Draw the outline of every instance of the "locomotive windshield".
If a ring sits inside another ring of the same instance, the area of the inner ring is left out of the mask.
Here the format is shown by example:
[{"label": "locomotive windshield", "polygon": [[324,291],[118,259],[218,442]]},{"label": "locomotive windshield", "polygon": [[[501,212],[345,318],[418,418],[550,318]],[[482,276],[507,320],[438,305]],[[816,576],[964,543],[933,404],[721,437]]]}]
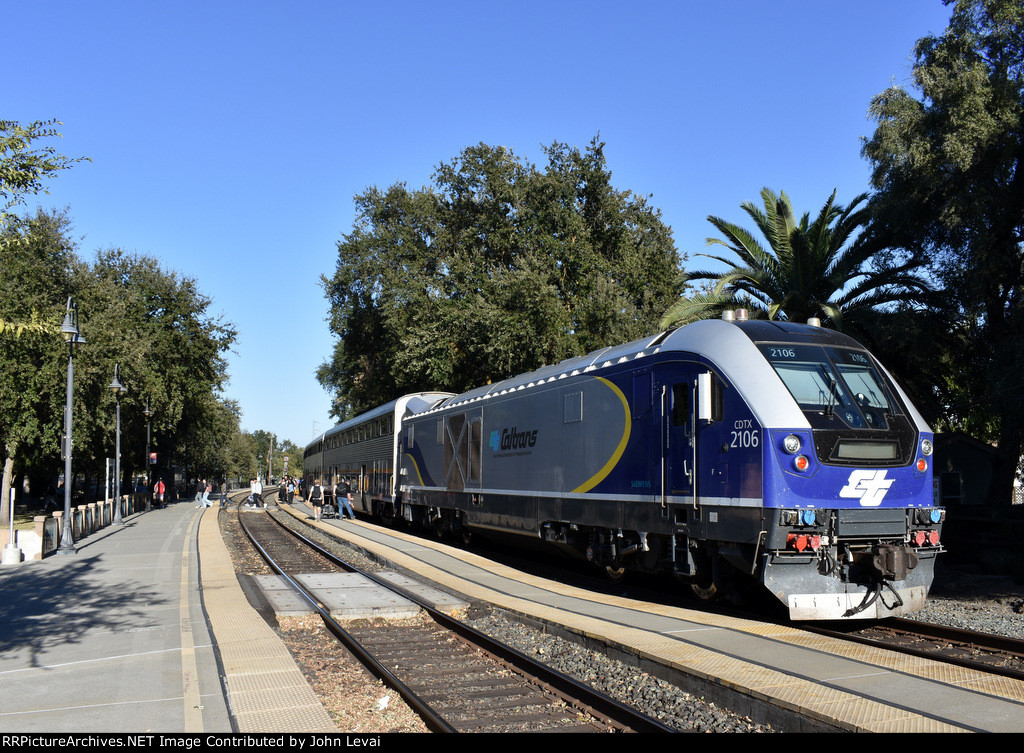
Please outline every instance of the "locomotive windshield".
[{"label": "locomotive windshield", "polygon": [[875,365],[867,354],[854,350],[806,345],[761,345],[761,350],[805,413],[822,417],[830,421],[838,419],[851,428],[885,429],[890,415],[900,412]]}]

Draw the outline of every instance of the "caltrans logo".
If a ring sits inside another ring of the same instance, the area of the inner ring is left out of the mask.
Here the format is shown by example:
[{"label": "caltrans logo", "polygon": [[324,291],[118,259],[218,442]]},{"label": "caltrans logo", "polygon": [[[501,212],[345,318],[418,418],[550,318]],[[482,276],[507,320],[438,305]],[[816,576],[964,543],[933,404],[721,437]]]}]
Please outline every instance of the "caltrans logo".
[{"label": "caltrans logo", "polygon": [[856,470],[850,474],[847,485],[840,490],[840,497],[847,498],[859,499],[862,506],[871,507],[879,506],[895,480],[887,479],[887,472],[883,470],[876,471],[862,470]]},{"label": "caltrans logo", "polygon": [[489,445],[494,452],[502,451],[519,450],[536,446],[538,429],[519,431],[516,426],[510,429],[506,428],[500,432],[492,431],[489,438]]}]

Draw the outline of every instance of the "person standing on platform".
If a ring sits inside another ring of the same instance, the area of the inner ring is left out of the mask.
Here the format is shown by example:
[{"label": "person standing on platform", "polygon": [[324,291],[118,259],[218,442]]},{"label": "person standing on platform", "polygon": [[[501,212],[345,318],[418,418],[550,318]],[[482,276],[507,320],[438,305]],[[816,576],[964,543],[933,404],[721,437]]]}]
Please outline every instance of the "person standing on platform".
[{"label": "person standing on platform", "polygon": [[164,499],[166,488],[162,478],[159,478],[154,487],[153,492],[154,506],[159,509],[165,507]]},{"label": "person standing on platform", "polygon": [[354,510],[352,506],[352,497],[351,486],[346,478],[342,478],[341,482],[337,487],[336,499],[338,500],[339,518],[344,519],[346,511],[351,519],[355,520]]},{"label": "person standing on platform", "polygon": [[315,480],[310,492],[309,501],[313,509],[313,520],[318,522],[321,518],[324,494],[323,488],[319,478]]},{"label": "person standing on platform", "polygon": [[323,498],[322,507],[326,509],[330,510],[334,504],[333,494],[334,484],[322,484],[323,494]]}]

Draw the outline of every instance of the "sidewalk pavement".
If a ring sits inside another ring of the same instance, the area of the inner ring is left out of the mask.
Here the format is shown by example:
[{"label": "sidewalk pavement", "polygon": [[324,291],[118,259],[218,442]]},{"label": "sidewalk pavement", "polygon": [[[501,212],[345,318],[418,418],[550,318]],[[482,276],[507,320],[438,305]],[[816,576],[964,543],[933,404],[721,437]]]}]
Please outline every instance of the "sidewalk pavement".
[{"label": "sidewalk pavement", "polygon": [[204,512],[188,499],[162,509],[133,514],[120,526],[109,526],[76,542],[74,554],[52,554],[44,559],[0,566],[0,732],[233,732],[216,652],[204,614],[199,583],[197,531]]}]

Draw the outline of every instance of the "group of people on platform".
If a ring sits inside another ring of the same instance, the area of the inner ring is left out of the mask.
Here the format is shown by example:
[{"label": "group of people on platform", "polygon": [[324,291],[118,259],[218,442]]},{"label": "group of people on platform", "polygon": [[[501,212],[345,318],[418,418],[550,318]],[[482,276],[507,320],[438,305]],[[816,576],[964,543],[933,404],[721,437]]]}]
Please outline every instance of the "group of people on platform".
[{"label": "group of people on platform", "polygon": [[[321,520],[326,510],[329,517],[336,515],[343,520],[346,516],[355,520],[352,486],[348,477],[334,477],[329,486],[324,484],[319,477],[308,481],[285,475],[280,481],[277,488],[279,504],[292,504],[296,498],[305,499],[313,509],[313,520]],[[214,506],[216,494],[219,490],[222,507],[227,504],[226,483],[207,479],[196,479],[195,505],[197,509]],[[256,477],[250,479],[250,492],[245,502],[246,507],[266,507],[263,483]],[[168,490],[161,477],[152,486],[152,498],[156,507],[166,507]]]},{"label": "group of people on platform", "polygon": [[332,505],[337,505],[337,514],[340,519],[344,519],[347,514],[351,519],[355,519],[354,510],[352,504],[352,490],[348,479],[344,477],[335,477],[329,488],[325,486],[320,478],[315,479],[310,486],[308,501],[313,509],[313,520],[317,521],[322,520],[325,508],[333,513]]},{"label": "group of people on platform", "polygon": [[198,479],[196,488],[197,492],[195,498],[196,508],[213,507],[214,503],[210,496],[216,492],[219,492],[222,507],[227,505],[226,485],[223,481],[219,483],[211,479]]},{"label": "group of people on platform", "polygon": [[266,504],[263,498],[263,488],[262,484],[258,478],[255,477],[250,479],[250,493],[246,500],[245,507],[261,507],[265,508]]},{"label": "group of people on platform", "polygon": [[[194,481],[196,492],[194,499],[196,508],[213,507],[219,494],[222,506],[227,505],[227,482],[218,480],[198,478]],[[173,490],[164,480],[163,476],[157,476],[149,488],[149,492],[153,507],[157,509],[166,508],[169,502],[177,498]],[[188,485],[192,485],[191,481]]]},{"label": "group of people on platform", "polygon": [[278,504],[291,504],[294,500],[297,494],[301,497],[300,483],[296,478],[289,476],[283,476],[278,485]]}]

